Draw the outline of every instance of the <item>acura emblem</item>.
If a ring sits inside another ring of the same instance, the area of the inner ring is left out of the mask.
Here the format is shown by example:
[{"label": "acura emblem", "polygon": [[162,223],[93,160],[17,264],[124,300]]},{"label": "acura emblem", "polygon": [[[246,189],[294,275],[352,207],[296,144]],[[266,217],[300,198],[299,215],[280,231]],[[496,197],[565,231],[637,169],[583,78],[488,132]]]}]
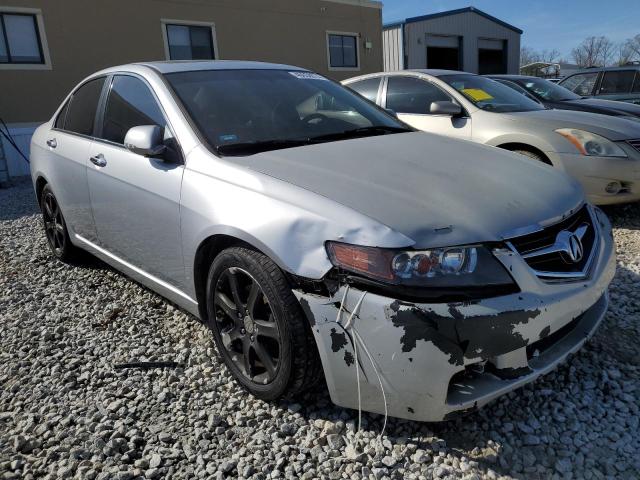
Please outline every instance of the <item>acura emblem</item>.
[{"label": "acura emblem", "polygon": [[536,250],[523,255],[524,258],[528,258],[537,257],[554,253],[559,253],[562,259],[567,263],[578,263],[583,259],[584,251],[582,240],[589,227],[589,224],[581,224],[574,232],[567,230],[560,231],[557,235],[553,245]]},{"label": "acura emblem", "polygon": [[562,253],[566,253],[569,258],[573,263],[577,263],[581,261],[583,256],[583,246],[580,238],[575,233],[571,233],[568,238],[568,248]]}]

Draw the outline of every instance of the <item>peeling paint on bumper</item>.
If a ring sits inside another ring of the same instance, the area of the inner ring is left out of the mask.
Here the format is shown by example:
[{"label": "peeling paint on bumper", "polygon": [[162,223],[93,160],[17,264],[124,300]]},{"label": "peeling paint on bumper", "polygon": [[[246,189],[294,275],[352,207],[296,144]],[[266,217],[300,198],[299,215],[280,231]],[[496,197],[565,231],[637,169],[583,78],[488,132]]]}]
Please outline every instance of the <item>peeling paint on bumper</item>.
[{"label": "peeling paint on bumper", "polygon": [[[353,325],[374,359],[375,369],[360,347],[357,359],[354,350],[354,335],[336,321],[345,286],[330,298],[294,291],[310,321],[320,354],[331,398],[339,406],[356,409],[358,405],[356,369],[360,365],[362,410],[384,414],[385,407],[376,371],[380,373],[386,396],[389,415],[422,421],[441,421],[456,413],[478,408],[499,396],[532,381],[552,369],[570,354],[578,350],[593,333],[605,315],[608,303],[607,288],[615,272],[615,254],[608,224],[601,232],[597,258],[588,280],[567,283],[546,283],[538,278],[519,256],[507,253],[497,256],[511,272],[523,292],[494,298],[465,303],[416,304],[367,293],[353,320]],[[342,315],[343,325],[364,292],[353,288],[348,291]]]}]

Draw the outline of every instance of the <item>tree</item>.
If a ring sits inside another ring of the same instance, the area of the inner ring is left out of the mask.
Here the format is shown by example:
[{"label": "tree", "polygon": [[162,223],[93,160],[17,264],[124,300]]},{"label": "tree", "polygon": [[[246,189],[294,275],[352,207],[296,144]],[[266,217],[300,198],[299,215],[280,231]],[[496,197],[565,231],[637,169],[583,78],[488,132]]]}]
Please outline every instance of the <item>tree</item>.
[{"label": "tree", "polygon": [[625,42],[623,47],[627,57],[626,61],[640,60],[640,33],[633,38],[629,39]]},{"label": "tree", "polygon": [[615,63],[619,66],[622,66],[634,60],[637,55],[629,44],[630,40],[628,40],[620,44],[618,48],[618,52],[617,59]]},{"label": "tree", "polygon": [[611,61],[614,54],[615,46],[607,37],[601,36],[592,36],[587,38],[577,47],[572,50],[572,56],[576,64],[581,67],[602,66],[608,65]]},{"label": "tree", "polygon": [[560,52],[556,49],[546,50],[546,49],[539,53],[539,61],[546,63],[557,63],[559,62]]},{"label": "tree", "polygon": [[529,47],[523,45],[520,52],[520,66],[527,65],[538,61],[538,57],[539,55],[536,51]]},{"label": "tree", "polygon": [[520,58],[520,66],[526,65],[537,62],[552,63],[556,63],[559,61],[560,53],[557,49],[537,51],[527,46],[521,47]]}]

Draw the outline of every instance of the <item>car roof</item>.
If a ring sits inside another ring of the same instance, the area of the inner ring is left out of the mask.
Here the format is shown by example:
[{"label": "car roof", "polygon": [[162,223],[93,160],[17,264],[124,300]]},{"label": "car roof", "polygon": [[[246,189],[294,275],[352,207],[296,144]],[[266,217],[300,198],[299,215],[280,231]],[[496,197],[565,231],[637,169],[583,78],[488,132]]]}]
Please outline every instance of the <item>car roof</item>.
[{"label": "car roof", "polygon": [[357,76],[340,81],[344,84],[350,84],[354,82],[366,80],[373,78],[377,78],[385,76],[407,76],[428,75],[436,77],[447,75],[455,75],[459,74],[470,75],[476,75],[467,72],[451,70],[435,69],[408,69],[404,70],[379,72]]},{"label": "car roof", "polygon": [[544,78],[538,77],[525,75],[505,74],[487,74],[489,75],[484,75],[484,76],[495,79],[515,80],[520,79],[542,79]]},{"label": "car roof", "polygon": [[454,75],[458,74],[475,75],[474,74],[462,71],[453,70],[437,69],[410,69],[405,72],[412,72],[426,74],[437,77],[447,75]]},{"label": "car roof", "polygon": [[611,71],[640,70],[640,65],[625,65],[627,66],[609,67],[595,67],[585,68],[575,72],[573,72],[567,76],[572,76],[576,74],[595,72],[605,71]]},{"label": "car roof", "polygon": [[153,69],[162,74],[166,74],[180,72],[214,70],[279,70],[308,71],[299,67],[281,64],[251,61],[219,60],[183,60],[181,61],[166,61],[144,62],[122,65],[118,67],[113,67],[121,70],[125,70],[129,67],[140,66],[145,66]]}]

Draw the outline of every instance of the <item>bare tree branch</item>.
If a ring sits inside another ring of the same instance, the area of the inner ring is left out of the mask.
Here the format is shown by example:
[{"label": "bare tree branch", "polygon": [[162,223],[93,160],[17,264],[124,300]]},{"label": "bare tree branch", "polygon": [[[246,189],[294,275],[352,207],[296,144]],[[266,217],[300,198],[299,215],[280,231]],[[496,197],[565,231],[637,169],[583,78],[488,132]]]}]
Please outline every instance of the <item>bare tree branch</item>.
[{"label": "bare tree branch", "polygon": [[592,36],[587,38],[577,47],[572,50],[572,56],[576,64],[581,67],[601,66],[605,66],[610,64],[614,54],[615,46],[607,37],[601,36]]}]

